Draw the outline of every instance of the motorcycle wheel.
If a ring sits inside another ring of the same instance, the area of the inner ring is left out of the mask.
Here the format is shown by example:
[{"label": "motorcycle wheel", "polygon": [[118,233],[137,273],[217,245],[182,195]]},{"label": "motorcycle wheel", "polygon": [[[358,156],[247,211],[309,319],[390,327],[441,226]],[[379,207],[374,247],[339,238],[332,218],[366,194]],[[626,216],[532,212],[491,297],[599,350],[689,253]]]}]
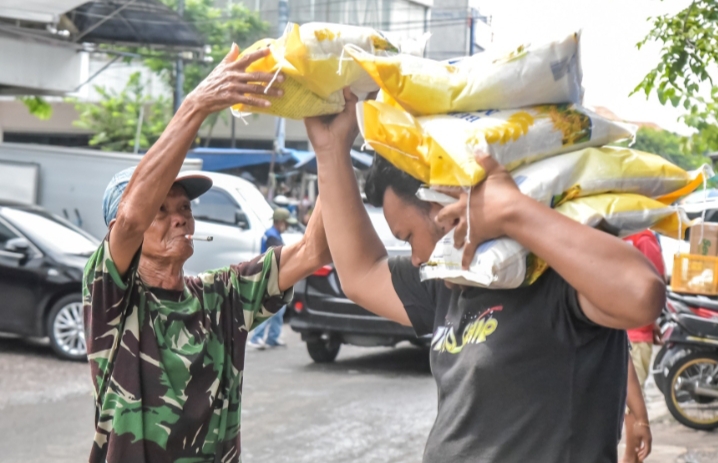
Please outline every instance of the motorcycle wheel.
[{"label": "motorcycle wheel", "polygon": [[718,388],[715,382],[718,377],[718,354],[711,352],[695,352],[677,360],[671,368],[667,377],[667,389],[664,393],[666,404],[672,416],[682,424],[693,429],[702,430],[712,430],[718,428],[718,398],[714,398],[696,394],[691,391],[691,386],[699,381],[705,385],[707,381],[713,378],[712,386]]},{"label": "motorcycle wheel", "polygon": [[[668,375],[670,370],[678,360],[692,353],[691,349],[685,346],[679,347],[675,346],[672,348],[667,348],[664,352],[662,348],[657,355],[657,357],[653,365],[655,373],[654,374],[654,379],[658,388],[665,397],[668,386]],[[660,365],[658,356],[663,352],[663,356],[660,359]]]}]

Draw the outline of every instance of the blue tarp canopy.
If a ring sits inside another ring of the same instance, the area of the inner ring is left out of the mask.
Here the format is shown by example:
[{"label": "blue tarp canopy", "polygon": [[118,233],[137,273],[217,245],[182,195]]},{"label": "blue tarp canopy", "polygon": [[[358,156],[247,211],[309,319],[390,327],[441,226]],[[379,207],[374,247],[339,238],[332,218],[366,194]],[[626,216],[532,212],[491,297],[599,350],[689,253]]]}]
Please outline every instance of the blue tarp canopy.
[{"label": "blue tarp canopy", "polygon": [[[203,170],[210,171],[218,171],[270,163],[272,158],[273,151],[269,150],[226,148],[196,148],[188,153],[187,158],[193,158],[202,159],[203,163]],[[314,153],[308,151],[289,149],[285,149],[283,153],[275,155],[275,163],[280,164],[291,162],[296,164],[305,163],[309,160],[314,159]]]}]

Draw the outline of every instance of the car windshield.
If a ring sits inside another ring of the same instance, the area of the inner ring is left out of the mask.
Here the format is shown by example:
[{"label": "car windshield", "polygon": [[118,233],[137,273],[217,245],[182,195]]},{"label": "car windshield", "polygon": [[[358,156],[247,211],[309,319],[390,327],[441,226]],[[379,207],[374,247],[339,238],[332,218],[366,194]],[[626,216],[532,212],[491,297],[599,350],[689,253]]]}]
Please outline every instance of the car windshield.
[{"label": "car windshield", "polygon": [[409,249],[409,245],[405,242],[395,238],[383,214],[383,210],[369,205],[365,205],[367,211],[371,221],[376,231],[384,245],[387,249],[395,248],[404,248]]},{"label": "car windshield", "polygon": [[11,208],[3,208],[3,215],[17,228],[32,241],[42,248],[46,248],[57,253],[69,255],[90,256],[96,249],[98,244],[86,234],[69,223],[45,211],[31,210],[23,210]]},{"label": "car windshield", "polygon": [[262,222],[271,223],[273,215],[273,210],[265,198],[257,188],[253,187],[244,187],[240,188],[237,188],[237,192],[246,200],[248,204],[251,204],[253,210]]}]

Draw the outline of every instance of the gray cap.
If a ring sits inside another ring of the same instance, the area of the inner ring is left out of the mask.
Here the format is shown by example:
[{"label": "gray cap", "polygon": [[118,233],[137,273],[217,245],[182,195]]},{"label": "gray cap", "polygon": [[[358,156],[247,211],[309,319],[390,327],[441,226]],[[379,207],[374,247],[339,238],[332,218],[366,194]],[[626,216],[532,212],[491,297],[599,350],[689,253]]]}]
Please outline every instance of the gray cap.
[{"label": "gray cap", "polygon": [[[113,176],[106,189],[103,196],[103,216],[107,226],[116,216],[119,204],[126,187],[134,172],[137,167],[131,167],[121,171]],[[208,177],[196,174],[184,174],[180,172],[174,183],[181,185],[185,190],[190,200],[196,199],[212,187],[212,180]]]},{"label": "gray cap", "polygon": [[279,222],[283,221],[291,225],[296,224],[297,220],[292,216],[288,209],[284,208],[278,208],[274,210],[273,219],[275,222]]}]

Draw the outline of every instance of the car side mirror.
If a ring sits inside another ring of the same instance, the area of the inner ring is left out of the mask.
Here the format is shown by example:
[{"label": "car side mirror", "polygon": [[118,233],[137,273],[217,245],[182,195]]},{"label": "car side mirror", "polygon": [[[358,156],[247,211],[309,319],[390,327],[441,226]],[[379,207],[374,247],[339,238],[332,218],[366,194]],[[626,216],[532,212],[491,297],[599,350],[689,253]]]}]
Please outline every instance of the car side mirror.
[{"label": "car side mirror", "polygon": [[30,251],[30,244],[26,238],[18,237],[17,238],[13,238],[7,241],[5,245],[5,248],[7,251],[19,253],[26,254]]},{"label": "car side mirror", "polygon": [[250,226],[249,221],[247,215],[242,211],[241,210],[237,210],[235,214],[235,222],[241,229],[246,230],[250,229]]}]

